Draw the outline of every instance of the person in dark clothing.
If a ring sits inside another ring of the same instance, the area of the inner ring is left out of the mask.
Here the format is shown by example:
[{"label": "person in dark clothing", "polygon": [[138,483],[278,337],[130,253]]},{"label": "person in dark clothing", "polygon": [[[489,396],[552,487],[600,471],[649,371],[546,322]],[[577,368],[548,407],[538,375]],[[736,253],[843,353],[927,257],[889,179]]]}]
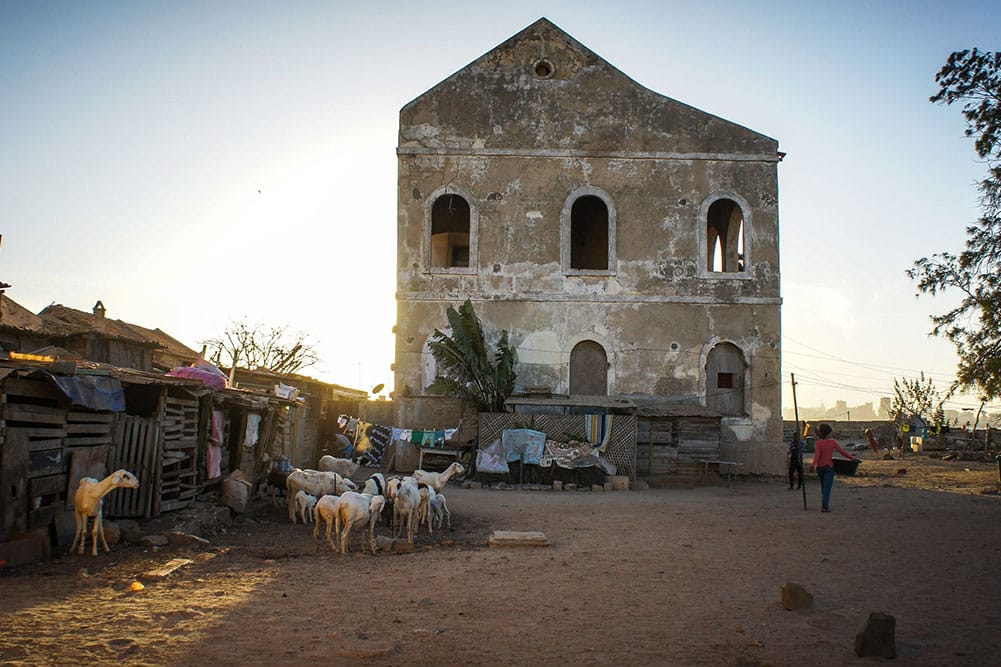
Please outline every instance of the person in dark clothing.
[{"label": "person in dark clothing", "polygon": [[805,444],[797,432],[794,436],[792,441],[789,445],[788,454],[789,467],[788,468],[789,490],[793,490],[794,476],[798,475],[798,483],[795,488],[800,490],[803,485],[804,474],[803,461],[805,450]]}]

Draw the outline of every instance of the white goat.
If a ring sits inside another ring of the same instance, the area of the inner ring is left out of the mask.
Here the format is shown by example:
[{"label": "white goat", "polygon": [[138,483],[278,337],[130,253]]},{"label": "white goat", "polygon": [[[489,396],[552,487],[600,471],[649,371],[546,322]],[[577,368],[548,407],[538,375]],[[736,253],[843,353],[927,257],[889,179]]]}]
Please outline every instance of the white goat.
[{"label": "white goat", "polygon": [[420,496],[420,500],[417,512],[417,520],[418,526],[427,523],[429,530],[429,535],[433,533],[433,527],[430,520],[430,507],[431,503],[437,494],[433,487],[424,484],[418,483],[418,488]]},{"label": "white goat", "polygon": [[454,462],[448,466],[445,471],[439,473],[429,472],[422,470],[418,470],[414,471],[413,476],[418,482],[432,487],[436,492],[440,492],[447,482],[453,477],[461,475],[465,472],[464,466],[458,462]]},{"label": "white goat", "polygon": [[354,474],[359,469],[359,464],[344,458],[339,458],[329,455],[323,455],[318,462],[318,470],[323,471],[336,472],[344,477],[349,477]]},{"label": "white goat", "polygon": [[[334,472],[295,469],[288,476],[286,480],[287,498],[294,498],[298,491],[302,490],[315,497],[319,498],[325,495],[339,495],[348,491],[356,491],[357,487],[351,480],[345,479],[339,474]],[[289,519],[296,524],[293,502],[289,502]]]},{"label": "white goat", "polygon": [[315,506],[317,502],[317,498],[303,490],[299,490],[294,498],[295,508],[294,513],[299,516],[305,525],[314,521],[315,510]]},{"label": "white goat", "polygon": [[[374,554],[374,529],[385,503],[385,498],[380,495],[372,495],[349,492],[342,495],[334,510],[335,524],[335,529],[338,535],[340,547],[339,553],[343,555],[349,551],[351,530],[355,525],[369,526],[369,536],[368,543],[370,551]],[[362,552],[365,552],[365,544],[363,539]]]},{"label": "white goat", "polygon": [[116,488],[138,488],[140,482],[130,471],[120,469],[100,481],[90,477],[80,479],[74,498],[75,536],[69,552],[79,543],[79,555],[84,554],[88,517],[94,517],[92,536],[92,555],[97,557],[98,551],[97,539],[99,535],[106,552],[110,551],[105,536],[103,526],[103,497]]},{"label": "white goat", "polygon": [[327,540],[334,552],[338,551],[333,541],[331,533],[336,521],[335,516],[337,505],[340,499],[338,495],[325,495],[317,500],[315,508],[315,524],[313,532],[315,546],[317,550],[319,549],[318,542],[320,530],[320,524],[321,520],[326,522],[326,534]]},{"label": "white goat", "polygon": [[445,495],[440,493],[430,500],[430,523],[432,527],[441,528],[444,520],[447,520],[447,525],[450,531],[452,529],[451,522],[450,513],[447,507],[446,499]]},{"label": "white goat", "polygon": [[396,526],[395,536],[398,537],[405,522],[407,529],[407,541],[412,544],[417,527],[417,512],[421,499],[420,491],[416,482],[412,479],[406,479],[399,485],[394,502],[394,522]]}]

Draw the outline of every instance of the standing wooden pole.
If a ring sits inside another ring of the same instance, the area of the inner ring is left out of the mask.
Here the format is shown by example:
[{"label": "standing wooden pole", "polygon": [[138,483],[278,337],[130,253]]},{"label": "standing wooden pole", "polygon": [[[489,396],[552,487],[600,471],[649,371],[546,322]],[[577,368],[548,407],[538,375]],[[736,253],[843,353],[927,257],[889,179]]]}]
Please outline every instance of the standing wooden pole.
[{"label": "standing wooden pole", "polygon": [[[796,445],[799,446],[801,436],[800,429],[800,423],[798,413],[798,405],[796,395],[796,385],[794,373],[790,373],[791,379],[793,400],[794,402],[794,415],[796,423],[796,429],[794,437]],[[801,489],[802,489],[803,509],[807,511],[806,484],[806,480],[803,457],[804,452],[800,453],[800,472],[802,480]]]}]

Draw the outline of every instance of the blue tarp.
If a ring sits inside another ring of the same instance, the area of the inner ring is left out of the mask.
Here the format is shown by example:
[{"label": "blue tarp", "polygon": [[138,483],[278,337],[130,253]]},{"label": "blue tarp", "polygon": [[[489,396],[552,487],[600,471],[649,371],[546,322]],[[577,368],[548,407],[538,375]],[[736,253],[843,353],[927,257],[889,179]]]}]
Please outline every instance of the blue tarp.
[{"label": "blue tarp", "polygon": [[76,405],[96,410],[105,410],[117,412],[124,412],[126,408],[124,392],[122,384],[118,379],[101,376],[61,376],[49,375],[61,391]]},{"label": "blue tarp", "polygon": [[502,440],[505,459],[508,463],[520,460],[523,464],[539,465],[545,448],[546,435],[544,432],[528,429],[507,429],[502,432]]}]

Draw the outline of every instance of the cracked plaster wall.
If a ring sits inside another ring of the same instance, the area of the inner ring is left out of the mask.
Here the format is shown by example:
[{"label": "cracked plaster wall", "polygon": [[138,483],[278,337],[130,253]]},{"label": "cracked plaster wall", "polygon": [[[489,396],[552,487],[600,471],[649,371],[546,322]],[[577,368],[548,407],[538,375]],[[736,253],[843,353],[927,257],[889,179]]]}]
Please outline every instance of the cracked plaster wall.
[{"label": "cracked plaster wall", "polygon": [[[609,394],[652,394],[704,402],[704,349],[711,338],[735,343],[749,361],[746,418],[724,420],[722,452],[756,471],[779,472],[782,464],[767,445],[780,443],[780,312],[776,141],[645,89],[543,19],[408,104],[401,112],[398,184],[398,298],[396,391],[422,393],[422,354],[433,329],[446,326],[445,309],[470,298],[490,337],[507,328],[519,352],[518,387],[545,386],[560,394],[568,391],[568,357],[574,343],[587,338],[608,342]],[[602,189],[613,201],[617,223],[613,265],[602,275],[575,275],[561,266],[562,212],[571,193],[586,186]],[[727,192],[744,201],[749,269],[743,276],[705,274],[699,243],[702,203]],[[474,261],[468,268],[430,270],[428,216],[432,192],[463,192],[476,214]],[[531,67],[542,56],[554,66],[552,79],[533,78]]]}]

